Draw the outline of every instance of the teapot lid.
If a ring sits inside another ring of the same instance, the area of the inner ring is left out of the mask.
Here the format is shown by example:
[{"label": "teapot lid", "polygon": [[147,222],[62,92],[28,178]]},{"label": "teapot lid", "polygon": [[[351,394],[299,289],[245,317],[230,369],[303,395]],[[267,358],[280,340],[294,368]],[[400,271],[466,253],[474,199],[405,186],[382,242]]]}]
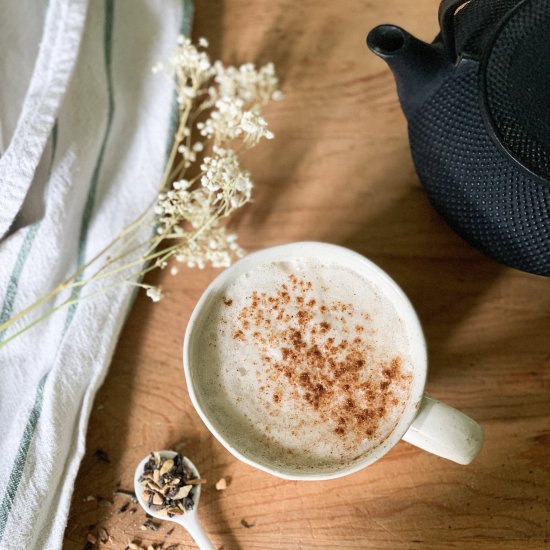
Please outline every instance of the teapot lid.
[{"label": "teapot lid", "polygon": [[548,31],[550,27],[550,2],[546,0],[524,0],[509,11],[484,49],[481,72],[484,94],[485,114],[490,127],[498,140],[511,155],[532,173],[550,181],[550,43]]}]

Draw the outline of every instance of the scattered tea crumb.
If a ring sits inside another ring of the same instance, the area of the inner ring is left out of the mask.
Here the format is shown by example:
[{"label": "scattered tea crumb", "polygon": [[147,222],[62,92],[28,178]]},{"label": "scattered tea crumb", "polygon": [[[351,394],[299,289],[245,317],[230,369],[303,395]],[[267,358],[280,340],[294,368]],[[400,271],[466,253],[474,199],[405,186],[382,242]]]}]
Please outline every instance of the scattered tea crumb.
[{"label": "scattered tea crumb", "polygon": [[146,525],[141,525],[140,528],[140,530],[145,531],[148,529],[144,526]]},{"label": "scattered tea crumb", "polygon": [[120,488],[118,485],[113,492],[113,496],[124,496],[130,498],[132,501],[137,503],[137,499],[134,491],[133,491],[126,489]]},{"label": "scattered tea crumb", "polygon": [[144,527],[153,531],[158,531],[160,527],[160,523],[155,522],[151,520],[146,520],[143,524]]},{"label": "scattered tea crumb", "polygon": [[97,542],[97,537],[92,533],[88,533],[87,537],[87,541],[93,545],[94,544]]},{"label": "scattered tea crumb", "polygon": [[94,455],[98,460],[98,461],[106,463],[110,463],[110,459],[108,455],[103,449],[99,448],[95,451]]},{"label": "scattered tea crumb", "polygon": [[225,490],[227,487],[227,483],[226,479],[222,477],[217,483],[216,482],[215,488],[219,491]]},{"label": "scattered tea crumb", "polygon": [[200,478],[196,479],[188,480],[187,484],[188,483],[190,485],[199,485],[207,483],[207,480],[204,478]]},{"label": "scattered tea crumb", "polygon": [[109,507],[113,506],[113,502],[110,500],[98,495],[97,497],[96,497],[99,503],[99,506],[105,507]]},{"label": "scattered tea crumb", "polygon": [[96,500],[94,496],[93,495],[89,495],[87,496],[82,500],[85,502],[95,501]]},{"label": "scattered tea crumb", "polygon": [[133,508],[129,510],[130,515],[131,514],[135,514],[137,512],[137,508]]},{"label": "scattered tea crumb", "polygon": [[113,492],[113,496],[117,497],[118,496],[128,497],[136,501],[137,503],[136,493],[135,493],[129,489],[124,489],[118,485],[117,485],[115,490]]},{"label": "scattered tea crumb", "polygon": [[119,514],[123,513],[127,511],[131,503],[127,502],[117,510],[118,515]]},{"label": "scattered tea crumb", "polygon": [[246,519],[242,518],[240,522],[243,527],[247,528],[251,528],[256,524],[254,523],[249,523]]},{"label": "scattered tea crumb", "polygon": [[173,544],[166,547],[166,550],[177,550],[179,549],[179,545],[177,544]]},{"label": "scattered tea crumb", "polygon": [[105,543],[109,541],[109,534],[105,528],[101,527],[98,530],[99,538],[102,543]]},{"label": "scattered tea crumb", "polygon": [[169,536],[173,533],[175,528],[171,528],[167,533],[168,537]]}]

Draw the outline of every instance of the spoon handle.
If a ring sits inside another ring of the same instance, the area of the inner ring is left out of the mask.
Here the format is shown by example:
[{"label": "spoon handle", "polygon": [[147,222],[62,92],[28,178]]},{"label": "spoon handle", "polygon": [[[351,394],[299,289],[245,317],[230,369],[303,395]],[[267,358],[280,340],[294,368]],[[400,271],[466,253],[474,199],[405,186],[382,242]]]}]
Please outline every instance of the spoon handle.
[{"label": "spoon handle", "polygon": [[185,526],[191,536],[197,544],[200,550],[216,550],[203,529],[196,515],[191,516],[193,517],[188,517],[187,521]]}]

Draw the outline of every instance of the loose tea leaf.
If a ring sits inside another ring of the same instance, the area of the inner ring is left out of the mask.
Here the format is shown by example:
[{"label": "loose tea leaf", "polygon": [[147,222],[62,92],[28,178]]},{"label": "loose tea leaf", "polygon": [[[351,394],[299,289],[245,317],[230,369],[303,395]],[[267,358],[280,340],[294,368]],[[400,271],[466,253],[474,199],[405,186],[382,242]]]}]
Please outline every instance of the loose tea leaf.
[{"label": "loose tea leaf", "polygon": [[159,453],[153,452],[144,467],[143,473],[138,480],[142,491],[142,496],[147,502],[150,510],[172,517],[183,514],[194,508],[194,495],[196,491],[195,487],[202,481],[197,478],[185,464],[182,455],[178,454],[173,458],[162,458]]}]

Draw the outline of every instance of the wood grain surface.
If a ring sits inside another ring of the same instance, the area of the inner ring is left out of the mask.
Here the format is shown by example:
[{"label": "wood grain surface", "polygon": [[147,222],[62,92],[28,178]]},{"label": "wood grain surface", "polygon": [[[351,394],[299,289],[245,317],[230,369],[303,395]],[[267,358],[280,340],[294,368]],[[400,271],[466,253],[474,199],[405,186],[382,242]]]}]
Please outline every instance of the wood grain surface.
[{"label": "wood grain surface", "polygon": [[[430,354],[429,393],[465,411],[482,424],[486,440],[482,454],[467,468],[441,459],[401,442],[381,461],[352,476],[325,482],[291,482],[281,480],[238,462],[210,435],[194,410],[187,395],[181,362],[183,333],[195,303],[217,271],[183,271],[177,277],[159,276],[168,298],[156,305],[140,295],[123,330],[110,371],[97,397],[87,436],[87,450],[76,484],[65,540],[65,549],[83,549],[87,535],[103,527],[112,538],[96,547],[124,549],[129,541],[188,549],[195,547],[184,529],[167,524],[156,531],[140,529],[146,516],[132,505],[118,513],[128,498],[113,494],[114,487],[130,488],[136,463],[151,450],[176,447],[192,458],[206,479],[199,513],[217,548],[226,550],[327,549],[530,549],[550,546],[550,281],[503,267],[483,257],[454,234],[430,206],[414,172],[407,141],[405,121],[398,104],[393,78],[384,63],[369,52],[364,43],[366,32],[377,23],[396,22],[427,41],[436,34],[437,0],[300,0],[197,0],[194,36],[209,38],[212,55],[230,63],[274,61],[286,97],[266,112],[277,138],[257,148],[243,160],[256,180],[255,199],[234,221],[242,243],[249,251],[290,241],[312,239],[342,244],[368,256],[394,277],[413,301],[425,329]],[[227,491],[217,491],[213,485],[222,476],[230,481]],[[100,461],[95,452],[104,449],[110,462]]]}]

